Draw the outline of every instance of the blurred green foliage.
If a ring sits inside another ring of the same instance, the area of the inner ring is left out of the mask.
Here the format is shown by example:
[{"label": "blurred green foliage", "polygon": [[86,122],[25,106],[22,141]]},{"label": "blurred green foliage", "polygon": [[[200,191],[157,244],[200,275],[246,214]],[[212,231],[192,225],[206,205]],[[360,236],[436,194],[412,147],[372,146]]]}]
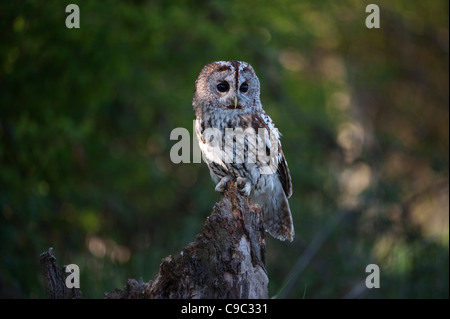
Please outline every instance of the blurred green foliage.
[{"label": "blurred green foliage", "polygon": [[[292,245],[267,238],[267,261],[270,295],[291,298],[449,298],[449,88],[449,1],[372,1],[380,6],[381,29],[368,29],[365,25],[367,1],[263,1],[252,3],[244,1],[1,1],[0,17],[0,297],[34,298],[45,297],[37,256],[52,245],[60,263],[77,263],[81,271],[81,288],[87,298],[102,298],[103,292],[122,287],[128,278],[153,279],[162,257],[177,253],[199,233],[215,202],[219,200],[205,164],[173,164],[170,159],[170,131],[178,126],[192,130],[193,111],[191,105],[194,82],[202,66],[214,60],[245,60],[253,65],[261,81],[263,105],[283,134],[283,146],[293,178],[294,194],[290,201],[297,235]],[[381,273],[381,289],[365,289],[366,265],[378,263]],[[81,29],[65,28],[66,6],[73,2],[79,5]]]}]

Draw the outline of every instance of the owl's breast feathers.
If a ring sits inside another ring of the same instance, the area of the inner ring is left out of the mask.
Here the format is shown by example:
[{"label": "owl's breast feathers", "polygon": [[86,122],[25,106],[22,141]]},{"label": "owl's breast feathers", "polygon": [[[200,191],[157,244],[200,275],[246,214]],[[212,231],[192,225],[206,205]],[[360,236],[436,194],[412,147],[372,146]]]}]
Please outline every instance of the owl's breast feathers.
[{"label": "owl's breast feathers", "polygon": [[[235,130],[240,127],[244,132],[250,127],[255,134],[259,134],[259,129],[265,129],[267,133],[264,140],[262,142],[266,149],[266,154],[276,154],[270,160],[277,168],[273,170],[273,174],[277,174],[287,198],[290,198],[292,194],[292,183],[288,165],[281,147],[280,137],[281,135],[278,131],[269,115],[263,111],[258,113],[235,114],[235,116],[226,116],[215,114],[208,116],[204,116],[203,119],[198,119],[196,127],[199,142],[206,146],[208,139],[204,134],[205,130],[209,128],[213,128],[223,132],[228,128]],[[226,166],[220,161],[218,162],[222,169]],[[247,144],[245,144],[244,151],[249,151]],[[225,144],[225,134],[222,135],[224,146]],[[202,152],[207,150],[201,145]],[[214,163],[209,163],[210,167]],[[243,153],[241,158],[244,158]],[[255,155],[258,159],[258,154]],[[233,163],[228,163],[233,166]],[[242,167],[242,164],[237,165]]]}]

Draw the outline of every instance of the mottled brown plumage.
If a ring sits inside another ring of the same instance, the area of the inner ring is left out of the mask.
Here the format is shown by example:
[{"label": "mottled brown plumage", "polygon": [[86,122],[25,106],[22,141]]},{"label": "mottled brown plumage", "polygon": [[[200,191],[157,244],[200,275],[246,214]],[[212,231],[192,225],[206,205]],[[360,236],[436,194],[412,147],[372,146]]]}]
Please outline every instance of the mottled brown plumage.
[{"label": "mottled brown plumage", "polygon": [[254,202],[260,205],[264,216],[265,228],[272,236],[281,240],[293,240],[294,230],[290,208],[287,200],[292,194],[292,184],[288,166],[281,148],[280,135],[269,115],[263,110],[260,100],[260,82],[253,69],[248,63],[237,61],[220,61],[206,65],[200,73],[196,81],[193,101],[193,105],[196,116],[196,131],[200,147],[205,161],[208,165],[213,180],[217,183],[216,190],[223,192],[226,182],[231,179],[236,180],[242,193],[246,195]]}]

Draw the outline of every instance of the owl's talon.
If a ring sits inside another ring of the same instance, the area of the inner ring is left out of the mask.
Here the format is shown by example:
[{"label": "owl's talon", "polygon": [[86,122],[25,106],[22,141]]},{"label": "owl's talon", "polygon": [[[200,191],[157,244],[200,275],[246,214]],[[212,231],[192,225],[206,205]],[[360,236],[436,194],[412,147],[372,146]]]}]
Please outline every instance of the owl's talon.
[{"label": "owl's talon", "polygon": [[226,176],[222,178],[216,186],[215,189],[215,191],[222,193],[225,191],[226,186],[227,182],[232,178],[230,176]]},{"label": "owl's talon", "polygon": [[251,184],[249,180],[249,179],[242,177],[238,177],[236,181],[237,183],[238,189],[241,194],[247,196],[249,196],[251,191]]}]

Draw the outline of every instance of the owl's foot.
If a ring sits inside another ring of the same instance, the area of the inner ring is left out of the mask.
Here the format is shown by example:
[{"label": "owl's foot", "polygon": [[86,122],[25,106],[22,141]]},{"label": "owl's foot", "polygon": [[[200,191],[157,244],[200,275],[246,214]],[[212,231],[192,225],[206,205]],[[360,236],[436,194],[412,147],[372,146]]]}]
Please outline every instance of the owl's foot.
[{"label": "owl's foot", "polygon": [[216,186],[215,189],[215,191],[222,193],[225,191],[226,185],[229,180],[231,180],[231,176],[226,176],[222,178]]},{"label": "owl's foot", "polygon": [[238,177],[236,180],[239,192],[243,195],[247,196],[247,198],[250,194],[251,190],[251,183],[249,179],[244,177]]}]

